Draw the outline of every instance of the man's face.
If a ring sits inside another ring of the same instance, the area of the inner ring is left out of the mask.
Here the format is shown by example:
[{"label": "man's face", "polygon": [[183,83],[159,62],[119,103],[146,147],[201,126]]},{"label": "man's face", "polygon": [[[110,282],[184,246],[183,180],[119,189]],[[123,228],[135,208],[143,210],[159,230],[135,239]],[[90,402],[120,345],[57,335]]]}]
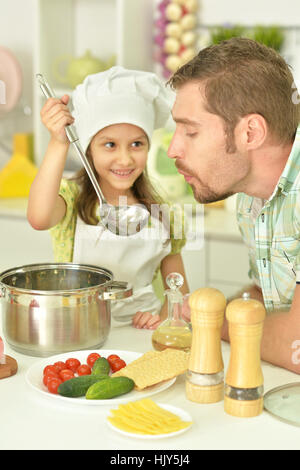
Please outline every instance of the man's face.
[{"label": "man's face", "polygon": [[241,190],[241,182],[250,172],[250,163],[247,156],[235,149],[229,153],[227,149],[227,138],[224,127],[224,122],[221,117],[210,113],[205,109],[204,86],[201,82],[191,82],[182,86],[178,91],[172,114],[176,125],[176,129],[168,151],[168,156],[176,160],[176,166],[179,172],[183,174],[193,190],[195,199],[199,202],[206,203],[222,200]]}]

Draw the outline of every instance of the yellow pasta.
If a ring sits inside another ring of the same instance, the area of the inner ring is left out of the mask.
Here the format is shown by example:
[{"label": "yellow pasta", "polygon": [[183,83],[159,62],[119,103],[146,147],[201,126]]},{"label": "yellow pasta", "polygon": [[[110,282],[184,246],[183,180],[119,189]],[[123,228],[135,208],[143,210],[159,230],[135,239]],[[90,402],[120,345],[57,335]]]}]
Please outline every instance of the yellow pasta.
[{"label": "yellow pasta", "polygon": [[175,432],[190,426],[192,422],[186,422],[173,413],[160,407],[156,403],[149,399],[145,399],[134,402],[131,402],[121,405],[115,410],[110,410],[112,415],[107,418],[112,424],[120,429],[131,433],[155,435]]}]

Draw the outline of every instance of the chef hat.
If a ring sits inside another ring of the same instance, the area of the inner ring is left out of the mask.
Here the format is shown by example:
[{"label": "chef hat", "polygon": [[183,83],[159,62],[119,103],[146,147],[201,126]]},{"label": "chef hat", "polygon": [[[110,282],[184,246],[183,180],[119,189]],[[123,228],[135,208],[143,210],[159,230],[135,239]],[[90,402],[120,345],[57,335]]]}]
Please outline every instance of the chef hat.
[{"label": "chef hat", "polygon": [[126,69],[119,66],[115,66],[106,71],[90,75],[73,91],[72,99],[74,108],[73,113],[76,128],[84,153],[93,137],[102,129],[113,124],[126,123],[135,125],[143,129],[150,141],[154,130],[165,126],[170,116],[171,108],[175,97],[174,93],[165,86],[154,73]]}]

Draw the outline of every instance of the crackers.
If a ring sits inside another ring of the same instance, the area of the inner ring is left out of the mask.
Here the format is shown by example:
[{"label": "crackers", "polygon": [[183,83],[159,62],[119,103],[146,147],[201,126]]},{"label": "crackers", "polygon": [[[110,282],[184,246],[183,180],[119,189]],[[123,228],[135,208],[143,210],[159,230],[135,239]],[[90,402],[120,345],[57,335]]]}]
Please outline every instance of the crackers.
[{"label": "crackers", "polygon": [[142,390],[147,387],[154,385],[166,380],[169,380],[187,371],[189,354],[183,351],[172,349],[166,349],[160,352],[156,351],[150,351],[112,375],[113,377],[124,376],[131,378],[135,383],[136,390]]}]

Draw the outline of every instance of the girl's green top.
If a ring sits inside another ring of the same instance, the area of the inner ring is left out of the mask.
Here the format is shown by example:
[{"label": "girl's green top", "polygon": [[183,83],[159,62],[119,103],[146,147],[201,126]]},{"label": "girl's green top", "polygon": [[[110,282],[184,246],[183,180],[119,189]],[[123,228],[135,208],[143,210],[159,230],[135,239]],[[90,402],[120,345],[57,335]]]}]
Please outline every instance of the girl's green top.
[{"label": "girl's green top", "polygon": [[[50,229],[54,253],[55,262],[72,262],[73,258],[74,242],[77,217],[77,210],[76,201],[79,191],[79,186],[75,181],[64,179],[62,179],[59,193],[64,200],[65,200],[67,209],[64,218],[55,226]],[[184,222],[181,215],[181,225],[180,230],[177,231],[174,223],[175,219],[173,211],[170,211],[170,234],[171,250],[170,254],[179,254],[186,242],[186,238],[182,227],[184,227]],[[156,278],[160,267],[158,266],[155,277]],[[151,224],[151,220],[149,220],[149,224]]]}]

